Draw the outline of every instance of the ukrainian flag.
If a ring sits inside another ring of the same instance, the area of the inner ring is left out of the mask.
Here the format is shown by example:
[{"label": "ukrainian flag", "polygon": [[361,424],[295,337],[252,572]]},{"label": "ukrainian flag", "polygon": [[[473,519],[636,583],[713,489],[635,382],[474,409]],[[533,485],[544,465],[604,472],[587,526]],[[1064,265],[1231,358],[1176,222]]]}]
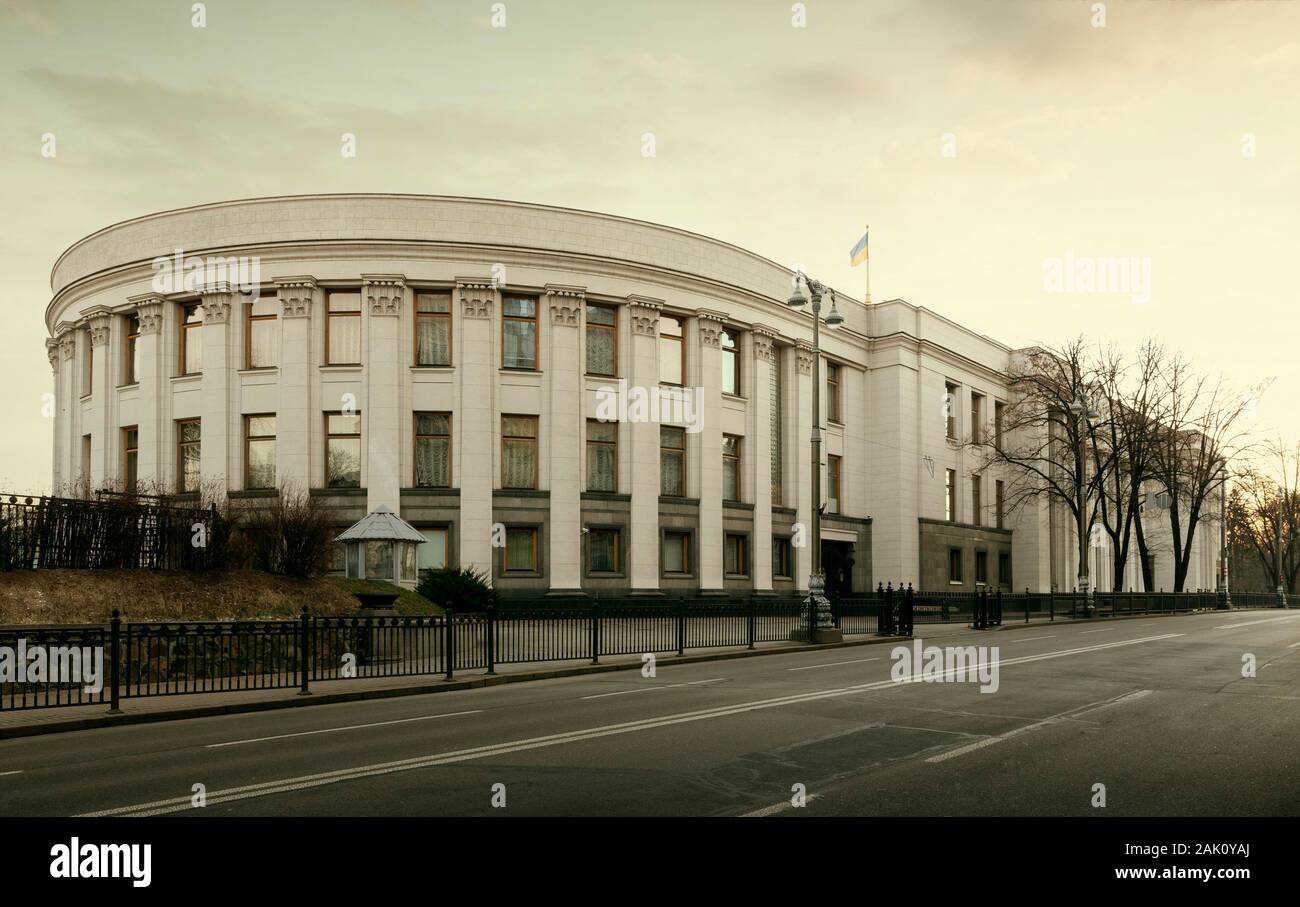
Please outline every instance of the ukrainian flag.
[{"label": "ukrainian flag", "polygon": [[851,266],[856,266],[868,260],[868,232],[864,232],[862,237],[852,249],[850,254],[851,260]]}]

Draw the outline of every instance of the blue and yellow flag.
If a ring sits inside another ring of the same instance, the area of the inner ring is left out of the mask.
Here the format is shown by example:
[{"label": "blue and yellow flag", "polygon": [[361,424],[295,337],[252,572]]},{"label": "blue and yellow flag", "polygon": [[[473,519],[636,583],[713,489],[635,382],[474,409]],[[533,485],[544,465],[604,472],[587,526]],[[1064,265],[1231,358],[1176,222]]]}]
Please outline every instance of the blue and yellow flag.
[{"label": "blue and yellow flag", "polygon": [[862,237],[852,249],[850,254],[851,260],[851,266],[856,266],[868,260],[868,232],[864,232]]}]

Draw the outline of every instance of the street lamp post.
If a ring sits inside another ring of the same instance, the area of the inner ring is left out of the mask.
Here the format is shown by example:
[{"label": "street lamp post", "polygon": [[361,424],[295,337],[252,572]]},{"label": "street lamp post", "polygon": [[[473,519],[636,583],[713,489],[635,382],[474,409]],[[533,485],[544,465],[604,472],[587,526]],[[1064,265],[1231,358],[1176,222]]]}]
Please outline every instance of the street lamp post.
[{"label": "street lamp post", "polygon": [[1220,488],[1220,558],[1219,587],[1224,598],[1224,607],[1229,610],[1232,606],[1229,585],[1229,556],[1226,507],[1228,473],[1226,460],[1222,460],[1220,470],[1222,477]]},{"label": "street lamp post", "polygon": [[812,423],[811,446],[812,472],[810,505],[811,509],[811,540],[812,556],[806,614],[808,622],[808,641],[833,641],[840,632],[835,628],[829,601],[825,597],[825,578],[822,570],[820,526],[821,491],[820,341],[821,307],[823,294],[830,297],[830,310],[825,317],[825,323],[830,329],[842,324],[843,318],[837,310],[834,292],[820,282],[810,278],[802,271],[796,269],[793,280],[793,290],[788,302],[790,308],[799,309],[809,301],[802,290],[806,287],[810,298],[813,323],[812,356]]},{"label": "street lamp post", "polygon": [[1084,475],[1088,466],[1084,446],[1084,433],[1089,421],[1100,419],[1100,415],[1092,407],[1090,401],[1080,392],[1068,407],[1076,422],[1075,455],[1076,459],[1075,478],[1076,521],[1079,549],[1078,586],[1084,595],[1086,612],[1090,615],[1094,606],[1089,569],[1090,523],[1086,519],[1086,503],[1084,489]]}]

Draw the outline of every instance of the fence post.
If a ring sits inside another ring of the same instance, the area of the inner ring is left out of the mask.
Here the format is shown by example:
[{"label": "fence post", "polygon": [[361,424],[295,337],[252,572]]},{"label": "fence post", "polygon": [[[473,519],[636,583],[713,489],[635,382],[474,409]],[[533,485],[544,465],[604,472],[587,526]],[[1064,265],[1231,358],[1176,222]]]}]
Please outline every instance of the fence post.
[{"label": "fence post", "polygon": [[300,655],[299,659],[300,679],[300,687],[298,695],[310,695],[309,685],[310,663],[310,620],[307,606],[303,606],[300,619]]},{"label": "fence post", "polygon": [[913,637],[914,625],[914,591],[910,581],[905,594],[904,604],[906,615],[905,635],[909,637]]},{"label": "fence post", "polygon": [[451,603],[447,602],[445,609],[444,620],[445,641],[444,652],[446,661],[445,680],[452,681],[454,674],[455,648],[455,635],[453,623],[453,613]]},{"label": "fence post", "polygon": [[591,608],[590,625],[590,639],[591,659],[593,665],[599,663],[600,634],[600,623],[599,600],[597,599],[592,602]]},{"label": "fence post", "polygon": [[1029,588],[1025,587],[1024,612],[1024,622],[1029,623]]},{"label": "fence post", "polygon": [[748,648],[752,650],[755,646],[756,605],[754,596],[750,595],[748,599],[747,618],[747,634]]},{"label": "fence post", "polygon": [[489,603],[486,608],[486,636],[485,643],[486,649],[487,675],[495,675],[495,634],[496,626],[495,609],[493,605]]},{"label": "fence post", "polygon": [[677,621],[677,654],[680,656],[684,654],[686,607],[685,595],[681,595],[679,599]]},{"label": "fence post", "polygon": [[1049,622],[1054,622],[1054,587],[1049,590]]},{"label": "fence post", "polygon": [[120,714],[119,701],[121,651],[120,646],[120,632],[121,626],[120,613],[118,609],[113,609],[110,628],[111,676],[110,680],[111,688],[109,714]]},{"label": "fence post", "polygon": [[997,624],[998,626],[1002,626],[1002,594],[1000,586],[995,592]]},{"label": "fence post", "polygon": [[876,591],[877,609],[877,635],[883,636],[888,635],[888,629],[884,606],[884,596],[885,596],[883,584],[878,582],[878,587]]}]

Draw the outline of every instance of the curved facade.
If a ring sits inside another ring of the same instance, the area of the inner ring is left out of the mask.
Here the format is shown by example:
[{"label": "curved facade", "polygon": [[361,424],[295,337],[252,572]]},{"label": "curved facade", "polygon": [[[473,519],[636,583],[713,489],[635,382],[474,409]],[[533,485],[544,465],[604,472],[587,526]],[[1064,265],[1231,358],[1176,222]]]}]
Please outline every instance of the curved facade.
[{"label": "curved facade", "polygon": [[[47,323],[57,399],[54,487],[141,484],[183,494],[212,490],[255,500],[287,482],[308,488],[336,513],[342,528],[384,504],[426,534],[420,560],[487,568],[502,590],[683,593],[806,589],[810,550],[799,538],[810,514],[811,318],[786,307],[791,271],[735,246],[672,228],[600,214],[495,200],[389,195],[327,195],[234,201],[156,214],[106,228],[71,246],[55,264]],[[898,300],[867,306],[841,296],[842,328],[822,333],[825,515],[822,547],[833,584],[858,592],[888,578],[938,588],[1000,583],[1043,588],[1072,573],[1070,548],[1049,509],[1017,515],[1015,531],[996,514],[994,475],[973,486],[968,450],[948,442],[940,409],[955,389],[958,412],[971,418],[1006,397],[998,378],[1012,351],[936,315]],[[950,577],[952,550],[966,552],[959,580]]]}]

